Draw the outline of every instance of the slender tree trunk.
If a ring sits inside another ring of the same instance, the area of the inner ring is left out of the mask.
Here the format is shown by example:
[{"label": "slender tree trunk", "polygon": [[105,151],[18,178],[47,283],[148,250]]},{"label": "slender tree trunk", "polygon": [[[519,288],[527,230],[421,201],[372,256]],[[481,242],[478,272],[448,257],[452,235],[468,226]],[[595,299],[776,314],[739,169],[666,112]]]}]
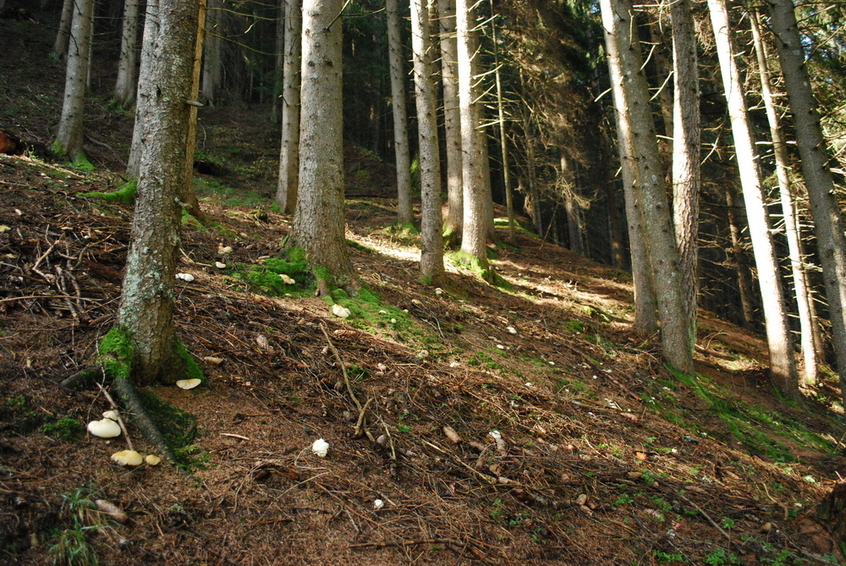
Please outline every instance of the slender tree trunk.
[{"label": "slender tree trunk", "polygon": [[143,99],[147,114],[144,127],[138,192],[132,226],[132,243],[127,259],[126,269],[117,322],[130,336],[134,353],[133,374],[137,383],[148,384],[157,381],[172,383],[183,377],[176,369],[185,366],[178,355],[174,319],[174,284],[180,227],[181,209],[177,201],[184,181],[184,159],[188,133],[189,107],[185,102],[191,94],[192,63],[197,27],[198,3],[181,0],[161,0],[159,26],[145,78],[139,91],[139,100]]},{"label": "slender tree trunk", "polygon": [[185,178],[181,192],[181,201],[187,212],[198,219],[202,219],[203,215],[194,188],[194,164],[196,148],[196,137],[198,113],[200,78],[205,35],[205,28],[207,9],[206,0],[192,0],[198,4],[198,27],[195,37],[195,47],[192,59],[191,88],[187,102],[189,106],[189,117],[188,132],[186,140],[185,171]]},{"label": "slender tree trunk", "polygon": [[440,38],[442,83],[443,87],[444,129],[446,152],[447,213],[444,222],[444,233],[448,245],[455,246],[462,232],[463,213],[462,148],[460,105],[458,91],[457,47],[456,26],[456,9],[455,0],[438,0],[438,8],[441,33]]},{"label": "slender tree trunk", "polygon": [[398,198],[397,213],[397,221],[401,224],[409,224],[413,222],[412,189],[411,185],[407,111],[406,110],[405,81],[406,74],[403,63],[401,32],[401,17],[399,11],[398,0],[386,0],[389,59],[391,85],[394,138],[395,160],[397,174],[397,194]]},{"label": "slender tree trunk", "polygon": [[117,78],[113,98],[118,105],[123,108],[131,108],[135,102],[137,90],[137,52],[139,0],[125,0],[122,26],[121,43]]},{"label": "slender tree trunk", "polygon": [[299,178],[300,106],[300,58],[302,42],[302,13],[300,7],[300,0],[286,0],[285,23],[285,58],[283,76],[282,107],[282,124],[279,171],[276,199],[283,213],[292,213],[296,210]]},{"label": "slender tree trunk", "polygon": [[812,213],[829,309],[837,367],[843,397],[846,402],[846,239],[843,220],[828,162],[830,158],[820,123],[819,115],[805,64],[805,55],[798,28],[792,2],[788,0],[770,0],[772,25],[777,37],[777,48],[794,121],[798,146]]},{"label": "slender tree trunk", "polygon": [[73,18],[74,8],[74,0],[64,0],[60,22],[55,42],[54,41],[53,54],[60,60],[66,60],[67,56],[70,36],[70,31]]},{"label": "slender tree trunk", "polygon": [[671,14],[673,42],[673,65],[675,80],[673,103],[673,144],[672,149],[673,217],[677,244],[679,251],[679,264],[685,309],[684,316],[689,323],[690,345],[695,345],[697,331],[698,261],[699,194],[700,184],[700,132],[699,87],[697,63],[697,44],[693,19],[690,9],[689,0],[675,0],[671,5]]},{"label": "slender tree trunk", "polygon": [[[158,10],[159,0],[147,0],[145,17],[138,85],[138,93],[147,88],[144,81],[148,81],[151,74],[150,68],[152,60],[155,54],[156,42],[159,31],[159,14]],[[128,179],[137,181],[140,175],[141,161],[143,146],[143,132],[147,118],[147,98],[136,97],[135,119],[131,144],[126,173]]]},{"label": "slender tree trunk", "polygon": [[737,274],[738,291],[740,300],[744,328],[751,329],[755,327],[755,318],[752,300],[753,294],[753,283],[744,247],[743,230],[739,221],[737,212],[740,207],[736,204],[735,195],[735,189],[733,185],[729,185],[725,191],[727,211],[727,218],[732,246],[730,250],[727,250],[729,256],[734,263]]},{"label": "slender tree trunk", "polygon": [[770,371],[774,383],[787,396],[793,398],[798,396],[798,379],[787,321],[784,294],[764,203],[759,172],[739,73],[731,40],[727,8],[724,0],[707,0],[715,38],[733,135],[736,155],[747,214],[747,219],[760,285],[769,351]]},{"label": "slender tree trunk", "polygon": [[206,39],[204,43],[203,68],[201,86],[201,99],[205,104],[214,106],[217,99],[217,91],[221,81],[222,69],[222,61],[221,57],[222,41],[221,37],[223,16],[222,10],[222,2],[218,0],[209,0],[207,7],[208,11],[206,19]]},{"label": "slender tree trunk", "polygon": [[492,16],[491,24],[493,40],[495,78],[499,140],[504,189],[506,198],[506,204],[509,228],[509,242],[514,243],[516,239],[516,224],[513,199],[513,192],[509,167],[509,160],[502,83],[496,25],[494,0],[490,0],[490,4]]},{"label": "slender tree trunk", "polygon": [[768,55],[760,33],[759,17],[756,10],[752,10],[750,20],[760,77],[763,99],[770,127],[776,164],[776,168],[792,273],[797,310],[800,326],[800,340],[803,359],[802,378],[805,385],[812,385],[817,379],[817,364],[813,312],[803,258],[803,253],[790,177],[790,166],[786,143],[779,121],[775,101],[770,84],[770,75],[767,61]]},{"label": "slender tree trunk", "polygon": [[271,107],[271,119],[274,124],[280,123],[281,119],[282,96],[284,75],[284,56],[285,18],[286,0],[279,0],[278,3],[274,54],[275,52],[273,78],[274,82],[273,95],[273,99]]},{"label": "slender tree trunk", "polygon": [[74,8],[70,42],[68,50],[63,106],[57,135],[52,147],[54,152],[65,157],[74,163],[86,160],[83,146],[85,89],[88,71],[88,62],[94,0],[77,0],[74,4]]},{"label": "slender tree trunk", "polygon": [[304,249],[317,277],[319,294],[327,295],[334,284],[355,292],[358,288],[345,239],[343,164],[342,42],[342,0],[304,0],[302,15],[302,67],[299,189],[295,218],[290,235],[291,244]]},{"label": "slender tree trunk", "polygon": [[582,226],[580,208],[575,181],[575,175],[566,156],[562,150],[559,158],[560,168],[560,174],[563,181],[562,192],[567,223],[567,229],[569,248],[572,252],[584,255],[582,236]]},{"label": "slender tree trunk", "polygon": [[431,58],[430,22],[427,0],[411,0],[412,45],[414,65],[415,99],[417,112],[422,214],[420,274],[422,279],[432,285],[443,285],[445,274],[443,260],[443,242],[441,232],[441,181],[435,95],[431,70]]},{"label": "slender tree trunk", "polygon": [[491,278],[486,252],[488,230],[483,163],[483,133],[480,129],[481,125],[481,113],[478,100],[473,60],[476,56],[474,39],[475,31],[472,27],[475,23],[471,6],[467,0],[457,0],[456,7],[458,78],[461,125],[462,177],[464,209],[461,250],[479,262],[477,268]]},{"label": "slender tree trunk", "polygon": [[639,42],[630,35],[632,20],[632,6],[628,0],[601,0],[601,10],[610,60],[617,57],[624,82],[620,92],[625,97],[622,101],[615,98],[618,112],[628,112],[630,120],[619,122],[630,126],[633,132],[621,136],[621,140],[631,140],[633,146],[628,154],[635,157],[636,177],[635,198],[641,200],[644,220],[650,227],[644,232],[659,316],[662,351],[665,360],[675,368],[689,374],[693,373],[693,351],[682,291],[678,254],[654,127],[647,82],[643,73]]}]

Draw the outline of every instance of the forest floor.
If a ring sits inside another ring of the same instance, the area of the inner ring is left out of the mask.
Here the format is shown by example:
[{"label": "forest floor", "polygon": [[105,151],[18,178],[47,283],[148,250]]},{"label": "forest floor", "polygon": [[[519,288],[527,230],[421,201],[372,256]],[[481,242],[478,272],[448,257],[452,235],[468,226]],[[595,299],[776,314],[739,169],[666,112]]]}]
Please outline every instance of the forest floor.
[{"label": "forest floor", "polygon": [[[353,312],[347,320],[331,315],[331,301],[315,298],[301,285],[280,286],[274,261],[292,220],[272,207],[278,135],[261,108],[202,110],[198,150],[215,175],[198,174],[197,189],[207,221],[185,221],[179,270],[195,279],[178,283],[177,321],[180,337],[205,370],[206,382],[194,390],[160,387],[150,390],[184,463],[124,468],[109,459],[130,442],[142,453],[153,451],[129,419],[128,435],[105,441],[85,434],[84,425],[112,407],[99,387],[70,391],[59,383],[97,360],[97,343],[114,322],[133,209],[84,194],[119,187],[133,118],[107,107],[107,81],[95,75],[86,113],[92,171],[71,168],[41,156],[37,146],[21,155],[0,155],[0,564],[139,564],[337,565],[456,564],[841,564],[842,548],[819,504],[840,480],[845,429],[835,383],[823,382],[799,404],[779,400],[767,377],[763,339],[701,312],[696,379],[671,374],[660,362],[656,340],[633,335],[630,275],[593,262],[520,230],[516,241],[491,247],[492,263],[507,285],[495,288],[449,262],[448,283],[440,290],[418,283],[416,235],[395,230],[390,167],[351,147],[347,155],[347,234],[359,275],[378,300],[335,297]],[[31,21],[0,20],[6,55],[0,60],[0,130],[48,146],[61,106],[62,68],[47,57],[51,40]],[[312,443],[322,437],[330,446],[324,458],[313,454]],[[121,508],[125,516],[95,507],[102,498]]]}]

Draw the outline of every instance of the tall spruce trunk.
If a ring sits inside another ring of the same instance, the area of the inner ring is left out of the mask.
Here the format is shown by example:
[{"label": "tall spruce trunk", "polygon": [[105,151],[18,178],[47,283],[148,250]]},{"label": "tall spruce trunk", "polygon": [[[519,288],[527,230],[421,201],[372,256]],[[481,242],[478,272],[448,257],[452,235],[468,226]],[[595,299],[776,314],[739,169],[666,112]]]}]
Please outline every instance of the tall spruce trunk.
[{"label": "tall spruce trunk", "polygon": [[401,19],[398,0],[386,0],[389,60],[391,89],[394,142],[397,188],[397,221],[401,224],[411,224],[414,218],[413,214],[412,191],[410,169],[410,156],[408,134],[408,123],[406,106],[404,58],[401,37]]},{"label": "tall spruce trunk", "polygon": [[113,97],[114,101],[122,108],[131,108],[135,102],[137,91],[137,61],[138,17],[140,0],[125,0],[122,27],[120,52],[118,66],[118,72]]},{"label": "tall spruce trunk", "polygon": [[185,176],[184,164],[190,111],[187,103],[191,90],[193,58],[197,28],[198,3],[181,0],[160,0],[159,32],[152,47],[152,53],[139,94],[146,109],[145,126],[143,130],[138,189],[120,306],[118,312],[118,325],[129,334],[133,351],[133,375],[137,383],[148,384],[157,381],[172,383],[182,378],[178,370],[183,364],[178,352],[174,319],[174,285],[180,235],[181,208],[178,201]]},{"label": "tall spruce trunk", "polygon": [[783,288],[763,197],[758,162],[748,118],[739,71],[735,59],[735,50],[731,42],[729,19],[725,0],[707,0],[716,42],[716,46],[734,139],[735,152],[747,215],[747,219],[761,293],[769,351],[770,373],[774,384],[782,390],[783,394],[791,398],[798,397],[798,379],[790,334],[788,327]]},{"label": "tall spruce trunk", "polygon": [[414,67],[415,98],[417,114],[422,214],[420,273],[422,281],[432,285],[442,285],[444,281],[443,246],[441,231],[441,178],[435,95],[431,69],[431,60],[430,19],[427,0],[411,0],[412,44]]},{"label": "tall spruce trunk", "polygon": [[[158,10],[159,0],[147,0],[145,16],[138,84],[138,92],[148,87],[144,83],[150,79],[150,66],[155,53],[156,40],[159,32],[159,15]],[[132,138],[126,172],[125,176],[129,179],[137,181],[140,175],[141,159],[143,148],[143,130],[145,125],[147,113],[147,98],[136,97],[135,119]]]},{"label": "tall spruce trunk", "polygon": [[770,0],[772,29],[776,32],[778,53],[795,127],[798,148],[812,213],[828,303],[838,373],[840,378],[842,396],[846,402],[846,239],[841,211],[828,162],[830,158],[822,131],[818,112],[805,62],[805,54],[798,28],[792,2],[788,0]]},{"label": "tall spruce trunk", "polygon": [[441,70],[443,94],[444,132],[446,155],[447,213],[444,219],[444,232],[448,245],[456,245],[461,234],[463,219],[463,199],[461,119],[458,86],[456,19],[456,7],[455,0],[438,0],[438,8],[440,27]]},{"label": "tall spruce trunk", "polygon": [[299,176],[300,110],[300,95],[302,35],[302,14],[300,8],[300,0],[286,0],[284,52],[281,127],[281,138],[279,168],[276,201],[284,213],[294,213],[297,205]]}]

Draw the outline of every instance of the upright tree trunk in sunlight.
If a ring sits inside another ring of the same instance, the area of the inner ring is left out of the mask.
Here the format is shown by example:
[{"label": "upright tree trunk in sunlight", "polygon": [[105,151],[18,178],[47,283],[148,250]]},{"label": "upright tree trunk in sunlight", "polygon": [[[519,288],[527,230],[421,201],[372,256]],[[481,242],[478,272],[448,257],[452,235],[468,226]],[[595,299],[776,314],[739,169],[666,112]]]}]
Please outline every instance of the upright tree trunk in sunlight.
[{"label": "upright tree trunk in sunlight", "polygon": [[757,158],[750,128],[742,84],[735,59],[736,54],[731,42],[728,11],[724,0],[707,0],[712,24],[732,129],[736,156],[747,215],[747,219],[760,285],[769,351],[770,371],[774,383],[787,397],[794,398],[798,396],[798,378],[787,321],[784,294],[763,197]]},{"label": "upright tree trunk in sunlight", "polygon": [[628,113],[628,120],[619,120],[619,124],[631,127],[631,132],[620,134],[621,143],[632,143],[631,147],[622,155],[634,157],[635,186],[629,188],[641,206],[641,213],[648,228],[644,233],[658,311],[663,357],[672,367],[689,374],[693,373],[693,346],[685,313],[678,254],[656,138],[648,88],[644,73],[639,41],[631,35],[632,7],[628,0],[601,0],[601,9],[609,60],[617,59],[623,84],[614,94],[620,93],[622,99],[614,98],[617,112]]},{"label": "upright tree trunk in sunlight", "polygon": [[54,152],[74,162],[86,161],[83,144],[84,130],[84,113],[86,85],[90,52],[90,40],[93,14],[94,0],[77,0],[73,5],[73,15],[67,59],[63,105],[56,138],[52,147]]},{"label": "upright tree trunk in sunlight", "polygon": [[135,102],[137,90],[137,58],[136,53],[138,33],[138,22],[139,0],[125,0],[122,27],[120,52],[118,66],[118,73],[113,96],[114,101],[122,108],[131,108]]},{"label": "upright tree trunk in sunlight", "polygon": [[488,231],[485,197],[485,184],[483,178],[483,133],[480,129],[481,125],[481,111],[479,107],[473,61],[478,55],[475,50],[475,36],[473,11],[469,0],[457,0],[456,5],[457,51],[459,99],[461,121],[463,205],[464,211],[463,219],[461,251],[474,258],[480,271],[490,277],[486,246]]},{"label": "upright tree trunk in sunlight", "polygon": [[750,20],[761,83],[762,97],[769,123],[776,166],[776,174],[778,181],[793,281],[797,312],[800,324],[800,341],[803,360],[802,379],[806,386],[816,382],[817,372],[817,363],[814,324],[813,307],[807,281],[798,221],[794,203],[795,199],[790,178],[790,162],[784,135],[781,128],[775,101],[770,84],[770,77],[767,52],[761,37],[758,12],[754,9],[750,13]]},{"label": "upright tree trunk in sunlight", "polygon": [[341,0],[305,0],[303,4],[301,86],[301,111],[299,189],[295,218],[290,234],[290,244],[303,248],[315,272],[319,293],[326,296],[334,285],[344,287],[354,292],[358,287],[345,239],[343,156],[342,37]]},{"label": "upright tree trunk in sunlight", "polygon": [[846,238],[840,206],[828,162],[830,157],[822,131],[818,112],[805,62],[805,54],[791,0],[771,0],[772,27],[776,34],[778,52],[795,127],[803,174],[807,188],[814,224],[832,328],[834,348],[842,395],[846,402]]},{"label": "upright tree trunk in sunlight", "polygon": [[386,5],[388,32],[388,42],[391,90],[394,143],[397,186],[397,221],[401,224],[409,224],[413,222],[412,192],[410,170],[410,158],[408,134],[408,124],[406,107],[404,58],[401,37],[401,17],[399,11],[398,0],[386,0]]},{"label": "upright tree trunk in sunlight", "polygon": [[442,285],[444,280],[443,243],[441,232],[441,181],[439,147],[437,131],[437,108],[431,70],[431,48],[430,29],[431,25],[427,0],[411,0],[412,45],[414,66],[415,97],[417,114],[422,214],[420,273],[423,280],[432,285]]},{"label": "upright tree trunk in sunlight", "polygon": [[280,156],[276,200],[283,213],[292,214],[296,209],[299,178],[300,97],[301,63],[300,59],[302,40],[302,14],[300,8],[300,0],[286,0],[283,80],[282,99]]},{"label": "upright tree trunk in sunlight", "polygon": [[[152,59],[155,54],[155,47],[159,29],[159,23],[158,8],[159,0],[148,0],[146,6],[138,84],[138,92],[147,87],[144,82],[149,80],[150,74],[150,67]],[[135,120],[127,167],[125,175],[128,179],[137,180],[140,174],[140,165],[143,146],[142,141],[147,112],[147,98],[136,98]]]},{"label": "upright tree trunk in sunlight", "polygon": [[159,381],[172,383],[182,378],[178,369],[184,366],[178,352],[174,318],[175,298],[173,293],[180,235],[181,208],[178,201],[185,176],[184,162],[188,131],[189,107],[186,103],[191,93],[192,64],[197,28],[198,4],[183,0],[160,0],[159,25],[145,77],[138,94],[146,109],[145,126],[142,133],[140,172],[131,235],[131,244],[127,260],[117,324],[129,334],[134,355],[133,372],[136,382],[143,384]]},{"label": "upright tree trunk in sunlight", "polygon": [[440,27],[441,72],[443,93],[444,131],[446,153],[447,214],[444,220],[444,232],[448,245],[453,246],[457,243],[462,231],[463,215],[463,195],[461,133],[460,129],[461,121],[458,88],[456,17],[456,9],[455,0],[438,0],[438,11]]}]

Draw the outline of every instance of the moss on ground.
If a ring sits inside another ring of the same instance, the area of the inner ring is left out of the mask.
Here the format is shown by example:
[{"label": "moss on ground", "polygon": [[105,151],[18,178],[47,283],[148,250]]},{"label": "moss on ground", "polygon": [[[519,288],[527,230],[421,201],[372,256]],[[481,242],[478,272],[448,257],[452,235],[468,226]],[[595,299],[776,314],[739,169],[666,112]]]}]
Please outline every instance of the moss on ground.
[{"label": "moss on ground", "polygon": [[137,181],[128,181],[120,187],[115,192],[100,192],[96,191],[92,192],[81,193],[77,196],[91,198],[97,198],[109,203],[130,205],[134,203],[137,192]]}]

